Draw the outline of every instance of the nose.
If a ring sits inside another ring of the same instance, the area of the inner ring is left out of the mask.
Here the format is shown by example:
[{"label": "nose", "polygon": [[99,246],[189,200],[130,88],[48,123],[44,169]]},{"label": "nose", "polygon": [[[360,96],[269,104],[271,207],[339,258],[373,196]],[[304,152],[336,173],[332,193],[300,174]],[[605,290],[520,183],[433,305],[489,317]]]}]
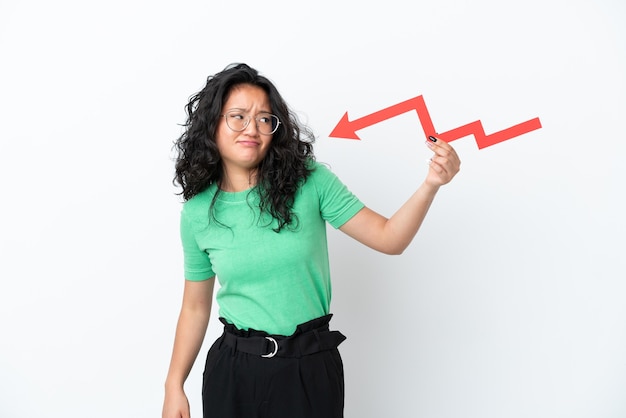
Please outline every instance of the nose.
[{"label": "nose", "polygon": [[248,119],[247,124],[243,132],[248,135],[252,136],[256,136],[259,134],[258,131],[257,123],[256,119],[248,115]]}]

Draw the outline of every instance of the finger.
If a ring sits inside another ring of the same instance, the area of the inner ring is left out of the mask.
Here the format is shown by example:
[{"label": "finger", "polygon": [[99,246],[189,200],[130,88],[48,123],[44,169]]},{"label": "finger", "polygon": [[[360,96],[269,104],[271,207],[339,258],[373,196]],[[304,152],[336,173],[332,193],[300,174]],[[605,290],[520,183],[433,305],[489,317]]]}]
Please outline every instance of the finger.
[{"label": "finger", "polygon": [[442,166],[435,161],[431,161],[429,169],[430,171],[429,175],[426,180],[433,183],[433,184],[442,185],[449,183],[454,176],[445,166]]},{"label": "finger", "polygon": [[438,156],[443,157],[450,161],[452,165],[460,166],[460,160],[454,148],[444,141],[433,136],[429,136],[429,140],[426,141],[426,143],[433,152]]},{"label": "finger", "polygon": [[456,154],[447,150],[437,149],[438,150],[433,149],[434,153],[430,160],[434,162],[448,172],[456,171],[460,163]]},{"label": "finger", "polygon": [[451,178],[459,172],[460,168],[460,161],[457,156],[455,152],[450,152],[443,155],[434,154],[431,160],[441,168],[443,173],[447,174]]},{"label": "finger", "polygon": [[448,170],[446,166],[446,161],[440,157],[434,156],[429,160],[430,168],[434,171],[441,176],[442,175],[446,175],[448,174]]},{"label": "finger", "polygon": [[429,136],[427,141],[425,142],[428,147],[434,152],[439,155],[445,155],[449,153],[452,148],[444,141],[433,136]]},{"label": "finger", "polygon": [[456,152],[453,147],[443,140],[437,137],[433,136],[429,136],[426,144],[434,151],[439,151],[443,155],[451,154],[456,155]]}]

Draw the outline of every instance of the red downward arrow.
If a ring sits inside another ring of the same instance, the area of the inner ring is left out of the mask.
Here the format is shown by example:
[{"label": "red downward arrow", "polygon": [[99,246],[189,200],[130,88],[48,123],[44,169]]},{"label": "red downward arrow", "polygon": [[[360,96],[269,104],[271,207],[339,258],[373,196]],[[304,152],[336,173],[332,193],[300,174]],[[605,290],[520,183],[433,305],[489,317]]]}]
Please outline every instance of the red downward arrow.
[{"label": "red downward arrow", "polygon": [[360,140],[356,131],[410,111],[416,111],[426,137],[434,135],[448,142],[473,134],[480,149],[490,146],[538,129],[542,127],[538,117],[494,133],[486,135],[480,120],[437,134],[422,95],[416,97],[349,122],[347,111],[329,136],[333,137]]}]

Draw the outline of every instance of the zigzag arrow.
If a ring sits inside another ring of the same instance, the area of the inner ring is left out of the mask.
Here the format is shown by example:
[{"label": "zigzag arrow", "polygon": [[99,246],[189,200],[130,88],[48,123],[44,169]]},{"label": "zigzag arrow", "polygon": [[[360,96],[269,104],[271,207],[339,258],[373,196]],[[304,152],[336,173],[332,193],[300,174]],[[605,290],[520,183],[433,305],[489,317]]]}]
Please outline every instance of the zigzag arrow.
[{"label": "zigzag arrow", "polygon": [[329,136],[332,137],[361,140],[355,132],[367,127],[415,109],[426,137],[434,135],[448,142],[473,134],[479,149],[487,147],[527,133],[542,127],[538,117],[494,133],[486,135],[480,120],[475,121],[438,134],[434,127],[422,95],[416,97],[378,111],[349,122],[347,111]]}]

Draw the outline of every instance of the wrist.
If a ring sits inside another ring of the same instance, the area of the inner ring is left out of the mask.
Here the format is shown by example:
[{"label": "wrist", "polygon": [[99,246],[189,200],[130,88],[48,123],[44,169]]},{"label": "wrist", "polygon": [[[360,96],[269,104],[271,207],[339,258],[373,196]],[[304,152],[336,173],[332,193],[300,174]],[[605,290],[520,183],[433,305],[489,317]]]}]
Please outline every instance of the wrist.
[{"label": "wrist", "polygon": [[438,184],[432,184],[426,181],[424,181],[420,187],[420,189],[424,194],[429,195],[433,197],[435,196],[441,186]]},{"label": "wrist", "polygon": [[164,386],[166,392],[177,391],[182,391],[184,388],[184,382],[176,379],[167,379]]}]

